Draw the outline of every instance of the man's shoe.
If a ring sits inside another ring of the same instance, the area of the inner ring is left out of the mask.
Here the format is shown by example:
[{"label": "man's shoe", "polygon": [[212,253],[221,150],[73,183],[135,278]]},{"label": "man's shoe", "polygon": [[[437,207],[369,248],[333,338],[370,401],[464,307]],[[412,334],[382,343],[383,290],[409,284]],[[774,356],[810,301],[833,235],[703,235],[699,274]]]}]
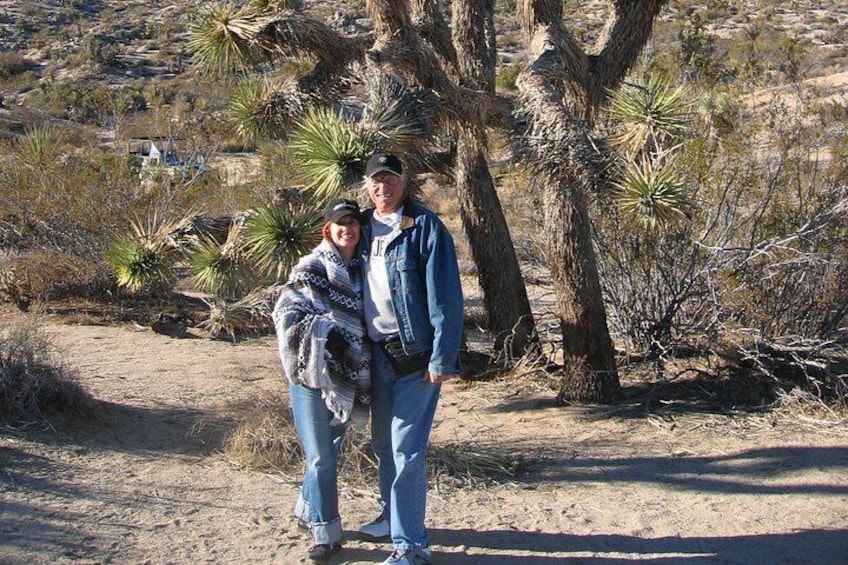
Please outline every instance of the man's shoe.
[{"label": "man's shoe", "polygon": [[431,565],[431,555],[429,550],[424,548],[416,549],[408,548],[410,549],[396,549],[381,565]]},{"label": "man's shoe", "polygon": [[382,517],[362,526],[359,530],[361,537],[367,541],[384,541],[390,538],[391,534],[390,525],[388,520]]},{"label": "man's shoe", "polygon": [[331,544],[318,544],[313,546],[308,553],[308,558],[314,562],[323,563],[333,555],[340,552],[342,547],[341,541]]}]

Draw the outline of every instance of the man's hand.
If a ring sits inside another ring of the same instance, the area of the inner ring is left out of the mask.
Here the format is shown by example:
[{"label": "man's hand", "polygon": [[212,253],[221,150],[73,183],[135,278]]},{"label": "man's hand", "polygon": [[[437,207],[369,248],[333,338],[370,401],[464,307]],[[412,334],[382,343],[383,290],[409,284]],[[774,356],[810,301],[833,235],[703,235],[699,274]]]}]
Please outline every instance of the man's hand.
[{"label": "man's hand", "polygon": [[456,374],[444,375],[436,374],[426,371],[424,375],[423,380],[427,381],[429,384],[436,385],[443,383],[444,381],[460,376]]}]

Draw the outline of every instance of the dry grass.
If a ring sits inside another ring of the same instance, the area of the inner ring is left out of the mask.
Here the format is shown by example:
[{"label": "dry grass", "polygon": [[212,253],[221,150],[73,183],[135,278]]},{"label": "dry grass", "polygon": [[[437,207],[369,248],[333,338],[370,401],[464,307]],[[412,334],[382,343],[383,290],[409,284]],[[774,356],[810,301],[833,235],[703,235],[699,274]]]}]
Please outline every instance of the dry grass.
[{"label": "dry grass", "polygon": [[[241,423],[224,441],[223,454],[235,466],[273,473],[288,482],[297,483],[302,479],[303,455],[292,419],[288,398],[281,396],[266,396],[256,401]],[[480,487],[489,484],[502,482],[517,477],[523,469],[523,456],[517,453],[503,453],[493,449],[471,444],[430,444],[427,460],[429,473],[442,488]],[[371,449],[369,427],[359,420],[347,429],[338,464],[339,483],[355,489],[370,489],[377,484],[377,465]]]},{"label": "dry grass", "polygon": [[31,303],[43,302],[49,299],[59,299],[69,296],[94,296],[103,294],[114,286],[109,279],[108,272],[103,266],[88,259],[67,254],[48,251],[36,250],[0,260],[0,299],[15,303],[20,309],[27,310]]},{"label": "dry grass", "polygon": [[37,311],[10,327],[5,336],[0,336],[0,423],[12,429],[53,428],[51,421],[53,417],[89,413],[93,410],[94,402],[91,396],[77,383],[75,374],[56,360],[52,345],[40,326],[38,320],[39,313]]}]

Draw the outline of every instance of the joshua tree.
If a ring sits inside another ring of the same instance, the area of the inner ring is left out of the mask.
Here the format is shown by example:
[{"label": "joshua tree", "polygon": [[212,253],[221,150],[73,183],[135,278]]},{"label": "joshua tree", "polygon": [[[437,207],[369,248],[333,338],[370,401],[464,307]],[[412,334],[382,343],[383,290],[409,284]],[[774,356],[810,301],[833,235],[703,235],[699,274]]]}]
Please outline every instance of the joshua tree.
[{"label": "joshua tree", "polygon": [[[565,350],[566,374],[560,396],[561,401],[609,401],[617,395],[619,386],[593,248],[588,213],[587,191],[611,184],[613,153],[591,134],[595,116],[610,91],[622,81],[646,42],[664,0],[612,0],[607,23],[592,48],[582,49],[563,22],[563,2],[551,0],[523,0],[518,3],[527,34],[530,63],[518,79],[520,97],[513,99],[496,94],[493,87],[496,58],[492,0],[452,0],[450,27],[436,0],[369,0],[365,4],[374,24],[374,32],[346,38],[323,24],[304,18],[291,2],[258,2],[236,13],[221,9],[204,13],[194,29],[192,44],[198,62],[215,71],[245,69],[248,62],[267,62],[275,55],[309,54],[315,63],[311,71],[295,80],[268,88],[253,107],[252,116],[266,120],[282,135],[306,106],[338,104],[346,86],[356,82],[353,70],[365,68],[394,77],[438,101],[432,119],[451,147],[447,162],[455,182],[465,229],[477,266],[492,331],[515,339],[501,341],[520,351],[532,342],[533,325],[530,310],[508,229],[496,193],[486,153],[488,129],[501,129],[535,166],[543,195],[547,253],[556,289]],[[423,156],[418,162],[442,173],[446,161]]]},{"label": "joshua tree", "polygon": [[[194,28],[192,44],[197,62],[213,73],[246,70],[251,62],[266,59],[271,53],[308,53],[316,61],[312,70],[301,78],[260,85],[254,80],[239,90],[231,108],[240,118],[240,129],[249,140],[264,132],[281,138],[291,133],[310,106],[340,105],[344,84],[353,82],[353,68],[369,94],[364,110],[379,131],[378,139],[389,140],[389,148],[399,151],[418,171],[446,174],[455,180],[464,227],[477,265],[491,330],[498,336],[496,347],[511,356],[521,354],[533,340],[534,330],[529,303],[513,247],[485,156],[485,122],[457,121],[450,104],[434,103],[441,91],[432,87],[434,80],[449,85],[460,77],[448,27],[434,2],[420,2],[411,7],[404,3],[387,3],[389,13],[373,11],[379,37],[392,33],[393,26],[401,26],[429,52],[429,70],[419,66],[413,74],[382,59],[372,34],[346,38],[321,23],[300,17],[291,3],[260,7],[255,3],[235,12],[219,7],[203,13]],[[398,139],[397,131],[389,131],[392,123],[416,113],[428,135],[408,136]],[[448,162],[432,151],[415,145],[433,136],[433,131],[448,132]],[[482,84],[490,97],[494,92],[494,33],[488,33],[490,52]],[[447,59],[439,59],[430,45],[419,38],[419,27]],[[476,52],[468,52],[461,58],[473,62]],[[487,19],[491,32],[492,20],[490,5]],[[422,105],[436,111],[421,112]],[[349,164],[356,170],[355,158]],[[418,23],[413,27],[412,14]]]}]

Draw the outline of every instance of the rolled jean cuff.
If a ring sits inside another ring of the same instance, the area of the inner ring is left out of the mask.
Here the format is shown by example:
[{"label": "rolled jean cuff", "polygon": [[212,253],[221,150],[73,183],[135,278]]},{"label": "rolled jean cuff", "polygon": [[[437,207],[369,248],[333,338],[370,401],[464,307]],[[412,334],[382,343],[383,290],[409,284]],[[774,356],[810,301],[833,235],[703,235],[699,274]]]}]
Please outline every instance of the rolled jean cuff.
[{"label": "rolled jean cuff", "polygon": [[312,534],[315,544],[333,544],[341,541],[343,532],[340,518],[337,518],[329,522],[321,523],[312,523],[311,528]]},{"label": "rolled jean cuff", "polygon": [[301,521],[307,524],[311,523],[310,516],[309,505],[304,499],[301,492],[298,497],[292,516]]}]

